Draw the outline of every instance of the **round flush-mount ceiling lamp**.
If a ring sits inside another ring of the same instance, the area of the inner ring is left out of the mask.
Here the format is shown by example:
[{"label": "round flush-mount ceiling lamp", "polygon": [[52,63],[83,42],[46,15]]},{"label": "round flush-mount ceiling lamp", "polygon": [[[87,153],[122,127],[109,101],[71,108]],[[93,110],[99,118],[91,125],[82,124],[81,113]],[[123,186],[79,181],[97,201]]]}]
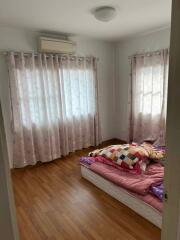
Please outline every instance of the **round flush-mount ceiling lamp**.
[{"label": "round flush-mount ceiling lamp", "polygon": [[116,9],[114,7],[108,6],[102,6],[104,7],[99,7],[95,9],[94,8],[93,14],[96,19],[100,21],[107,22],[113,19],[116,15]]}]

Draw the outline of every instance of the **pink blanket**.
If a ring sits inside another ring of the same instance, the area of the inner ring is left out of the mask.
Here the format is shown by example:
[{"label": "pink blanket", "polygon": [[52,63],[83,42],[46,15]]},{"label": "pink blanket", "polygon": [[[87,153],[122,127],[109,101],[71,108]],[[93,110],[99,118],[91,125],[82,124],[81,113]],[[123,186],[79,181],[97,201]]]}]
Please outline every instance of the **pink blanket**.
[{"label": "pink blanket", "polygon": [[164,211],[163,210],[163,204],[158,198],[153,195],[149,193],[150,194],[148,194],[144,196],[137,194],[135,194],[136,197],[142,200],[156,209],[160,212]]},{"label": "pink blanket", "polygon": [[164,167],[159,164],[153,164],[149,165],[145,173],[140,174],[142,175],[137,175],[117,169],[113,167],[99,162],[94,162],[90,167],[91,170],[95,172],[114,183],[130,191],[138,194],[145,195],[147,194],[151,185],[156,184],[162,182],[164,174]]}]

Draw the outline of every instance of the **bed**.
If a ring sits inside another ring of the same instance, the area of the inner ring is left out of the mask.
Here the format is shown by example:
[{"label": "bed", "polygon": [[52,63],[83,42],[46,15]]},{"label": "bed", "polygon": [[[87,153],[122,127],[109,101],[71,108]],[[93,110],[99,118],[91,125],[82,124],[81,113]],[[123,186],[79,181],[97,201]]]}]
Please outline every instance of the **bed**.
[{"label": "bed", "polygon": [[81,165],[81,171],[82,177],[89,181],[96,186],[102,190],[122,203],[127,206],[140,215],[158,227],[161,228],[162,222],[162,214],[157,210],[155,208],[136,197],[127,191],[125,189],[118,186],[110,181],[95,173],[89,169],[85,166]]},{"label": "bed", "polygon": [[[162,182],[164,174],[164,167],[159,163],[155,163],[149,164],[145,171],[140,174],[132,174],[132,172],[127,172],[123,170],[114,162],[108,159],[101,156],[97,157],[97,152],[95,152],[96,157],[83,157],[80,161],[81,165],[81,171],[82,177],[89,181],[93,184],[131,209],[161,229],[162,221],[162,212],[163,206],[162,199],[160,200],[155,194],[151,192],[151,187],[157,186],[157,183]],[[111,149],[114,154],[114,149],[117,146],[112,146]],[[108,155],[109,153],[109,147],[108,149]],[[102,153],[102,149],[100,152]],[[103,153],[104,155],[104,148]]]}]

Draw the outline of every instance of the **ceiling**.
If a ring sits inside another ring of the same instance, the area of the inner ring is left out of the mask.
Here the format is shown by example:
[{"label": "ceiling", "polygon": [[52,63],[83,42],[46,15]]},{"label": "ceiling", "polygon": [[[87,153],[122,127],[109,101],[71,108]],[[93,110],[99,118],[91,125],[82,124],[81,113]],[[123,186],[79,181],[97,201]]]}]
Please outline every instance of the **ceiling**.
[{"label": "ceiling", "polygon": [[[170,25],[171,5],[171,0],[0,0],[0,24],[17,27],[27,28],[32,30],[45,31],[51,31],[78,35],[82,35],[95,38],[107,40],[116,40],[136,34],[160,29]],[[91,12],[91,10],[99,6],[103,6],[105,5],[109,5],[117,8],[118,12],[115,18],[109,22],[101,22],[95,19]]]}]

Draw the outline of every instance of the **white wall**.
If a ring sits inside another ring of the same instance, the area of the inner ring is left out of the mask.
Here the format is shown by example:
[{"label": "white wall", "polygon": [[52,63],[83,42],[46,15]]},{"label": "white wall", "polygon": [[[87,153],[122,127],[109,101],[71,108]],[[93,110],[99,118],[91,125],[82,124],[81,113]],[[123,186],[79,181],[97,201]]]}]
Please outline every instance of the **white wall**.
[{"label": "white wall", "polygon": [[116,100],[115,110],[116,128],[116,136],[113,136],[124,140],[128,140],[128,128],[129,124],[128,117],[128,92],[130,80],[130,63],[128,57],[134,54],[139,53],[158,50],[160,49],[169,47],[170,37],[170,29],[165,29],[167,30],[163,30],[156,32],[147,34],[125,40],[116,44],[115,54],[116,54],[115,58],[116,64],[116,86],[115,84],[116,94],[115,98]]},{"label": "white wall", "polygon": [[[99,58],[98,67],[99,92],[100,104],[100,117],[102,125],[102,134],[103,140],[111,139],[114,135],[114,120],[113,116],[114,110],[113,111],[114,101],[114,80],[115,82],[114,73],[114,48],[113,44],[97,40],[87,38],[79,37],[71,37],[73,41],[75,41],[77,45],[77,55],[90,55]],[[12,50],[21,51],[37,51],[37,42],[39,33],[25,30],[0,26],[0,51]],[[9,96],[8,75],[7,66],[5,60],[5,56],[0,55],[0,99],[2,103],[2,109],[4,117],[5,123],[5,128],[7,137],[9,158],[12,159],[12,139],[10,119],[10,107]]]}]

